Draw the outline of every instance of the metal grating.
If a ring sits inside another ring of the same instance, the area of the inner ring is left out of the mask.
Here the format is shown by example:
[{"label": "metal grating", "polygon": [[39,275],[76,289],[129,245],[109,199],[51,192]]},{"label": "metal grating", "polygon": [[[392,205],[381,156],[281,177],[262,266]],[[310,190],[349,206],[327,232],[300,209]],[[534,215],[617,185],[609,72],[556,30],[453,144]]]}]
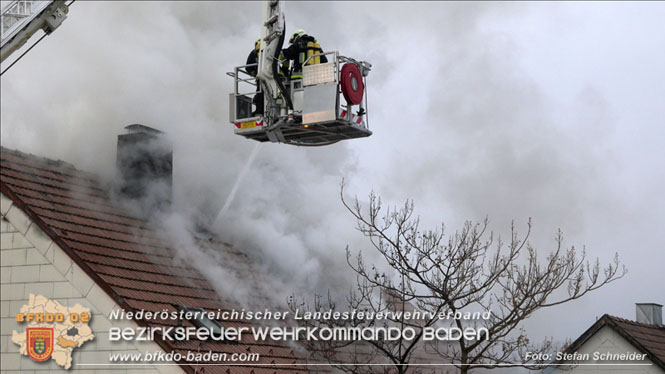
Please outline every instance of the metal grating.
[{"label": "metal grating", "polygon": [[1,36],[3,40],[23,24],[25,23],[21,21],[27,20],[32,16],[43,9],[51,3],[51,1],[39,1],[15,0],[3,7],[0,20],[1,26],[0,25]]},{"label": "metal grating", "polygon": [[303,86],[310,86],[333,82],[337,81],[336,80],[335,71],[335,63],[332,62],[328,63],[303,66]]}]

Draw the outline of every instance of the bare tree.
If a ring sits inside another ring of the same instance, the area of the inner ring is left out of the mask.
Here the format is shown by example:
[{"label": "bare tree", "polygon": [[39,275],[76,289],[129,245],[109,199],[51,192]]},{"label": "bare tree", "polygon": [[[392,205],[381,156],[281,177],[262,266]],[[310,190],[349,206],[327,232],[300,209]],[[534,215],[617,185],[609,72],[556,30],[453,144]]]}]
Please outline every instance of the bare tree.
[{"label": "bare tree", "polygon": [[[421,231],[419,218],[414,216],[414,203],[408,199],[402,207],[384,209],[380,198],[371,193],[366,211],[357,199],[350,205],[344,198],[344,187],[342,183],[341,201],[357,221],[357,229],[366,236],[388,266],[388,271],[365,262],[361,253],[354,257],[347,246],[347,261],[357,276],[357,287],[347,296],[345,308],[375,312],[416,310],[424,311],[427,317],[408,319],[398,313],[399,318],[335,320],[323,319],[307,322],[317,326],[388,326],[411,327],[417,332],[413,338],[392,340],[380,339],[363,342],[361,346],[372,347],[362,349],[348,341],[307,342],[308,348],[343,371],[354,373],[387,372],[403,374],[433,369],[420,367],[412,360],[417,347],[421,347],[425,328],[448,326],[464,331],[470,327],[475,331],[486,331],[487,334],[470,339],[448,340],[444,343],[434,338],[430,347],[446,362],[452,364],[463,374],[474,369],[517,366],[541,370],[543,361],[532,356],[552,350],[552,339],[537,343],[531,341],[519,324],[539,309],[551,307],[575,300],[625,275],[626,269],[620,265],[616,253],[612,262],[602,269],[597,259],[590,263],[584,250],[578,251],[574,247],[564,248],[562,231],[557,232],[553,249],[542,259],[528,242],[532,220],[528,221],[526,233],[520,236],[513,223],[509,241],[505,242],[487,230],[488,222],[474,223],[468,222],[458,231],[448,235],[443,224],[438,229]],[[319,311],[336,307],[335,302],[317,296],[312,306],[293,297],[289,303],[291,309]],[[378,360],[390,366],[366,366],[338,365],[344,363],[366,363]],[[467,316],[485,310],[487,318],[442,317],[447,316]]]}]

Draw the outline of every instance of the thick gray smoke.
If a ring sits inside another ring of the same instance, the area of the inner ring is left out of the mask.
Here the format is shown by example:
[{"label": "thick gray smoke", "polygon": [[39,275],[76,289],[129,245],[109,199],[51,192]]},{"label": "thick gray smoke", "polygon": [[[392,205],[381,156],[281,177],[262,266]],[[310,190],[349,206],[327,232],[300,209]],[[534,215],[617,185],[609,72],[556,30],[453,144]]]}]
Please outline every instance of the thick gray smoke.
[{"label": "thick gray smoke", "polygon": [[[633,302],[663,302],[648,284],[662,286],[663,239],[656,234],[664,223],[662,109],[657,100],[665,95],[663,35],[658,22],[665,13],[665,4],[577,4],[288,2],[287,29],[303,28],[316,36],[324,48],[369,61],[374,65],[368,84],[370,125],[375,134],[370,138],[311,150],[271,144],[262,147],[222,220],[210,228],[236,246],[262,259],[284,290],[305,285],[320,290],[345,284],[344,246],[370,250],[365,241],[353,230],[354,224],[339,202],[339,184],[344,176],[350,183],[349,192],[362,198],[372,189],[394,204],[412,196],[426,224],[445,221],[450,228],[458,228],[464,220],[490,218],[493,230],[506,236],[512,219],[524,228],[528,216],[536,223],[532,244],[544,252],[552,247],[555,230],[561,226],[570,245],[587,245],[590,255],[607,263],[617,250],[632,272],[627,278],[578,302],[541,315],[530,323],[532,331],[562,338],[578,335],[603,312],[633,318]],[[141,123],[167,132],[174,141],[174,200],[176,215],[167,219],[172,232],[181,232],[182,247],[198,253],[189,232],[195,219],[210,224],[222,207],[255,144],[233,135],[227,112],[231,80],[224,73],[243,63],[260,30],[261,3],[192,2],[75,2],[65,24],[2,77],[2,146],[65,160],[110,179],[115,173],[115,138],[126,124]],[[578,320],[560,317],[566,307],[579,313]],[[213,282],[224,283],[223,275],[205,268]]]}]

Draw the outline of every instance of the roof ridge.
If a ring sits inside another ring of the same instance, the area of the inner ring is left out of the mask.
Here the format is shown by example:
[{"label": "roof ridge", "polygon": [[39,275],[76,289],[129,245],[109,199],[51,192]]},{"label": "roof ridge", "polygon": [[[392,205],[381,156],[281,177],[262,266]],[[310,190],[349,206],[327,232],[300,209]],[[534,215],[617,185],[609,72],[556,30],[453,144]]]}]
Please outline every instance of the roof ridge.
[{"label": "roof ridge", "polygon": [[39,161],[45,162],[50,165],[59,166],[64,166],[79,172],[83,172],[78,169],[72,164],[66,161],[58,159],[48,158],[43,156],[39,156],[31,153],[28,153],[14,149],[8,148],[0,145],[0,149],[2,152],[11,153],[23,158],[27,158],[32,159]]},{"label": "roof ridge", "polygon": [[648,324],[635,321],[620,317],[611,315],[606,313],[603,317],[607,316],[606,317],[616,322],[627,323],[636,326],[655,329],[661,330],[665,330],[665,325],[660,325]]}]

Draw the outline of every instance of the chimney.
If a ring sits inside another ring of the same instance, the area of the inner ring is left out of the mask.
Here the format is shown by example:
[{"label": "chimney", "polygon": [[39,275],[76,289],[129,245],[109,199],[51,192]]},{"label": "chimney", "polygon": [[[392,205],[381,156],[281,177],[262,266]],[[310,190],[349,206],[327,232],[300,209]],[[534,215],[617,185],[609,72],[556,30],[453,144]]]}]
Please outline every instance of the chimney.
[{"label": "chimney", "polygon": [[636,322],[651,325],[662,326],[662,305],[654,303],[636,303]]},{"label": "chimney", "polygon": [[139,208],[148,215],[158,210],[166,210],[170,206],[172,190],[172,161],[173,155],[172,146],[163,132],[140,124],[133,124],[125,127],[127,133],[118,136],[117,145],[117,165],[119,177],[119,194],[125,198],[134,200],[139,204]]}]

